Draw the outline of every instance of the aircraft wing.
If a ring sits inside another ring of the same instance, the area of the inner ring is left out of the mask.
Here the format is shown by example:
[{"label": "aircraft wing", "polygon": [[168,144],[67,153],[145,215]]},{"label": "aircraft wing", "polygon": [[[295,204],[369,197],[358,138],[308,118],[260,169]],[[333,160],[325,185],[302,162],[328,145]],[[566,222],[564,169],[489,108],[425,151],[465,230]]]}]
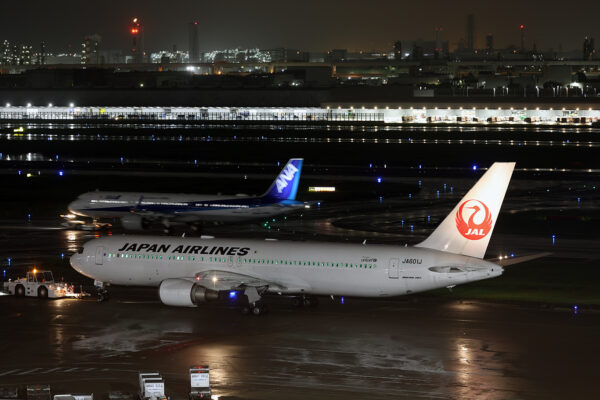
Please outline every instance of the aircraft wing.
[{"label": "aircraft wing", "polygon": [[270,280],[266,280],[248,275],[228,271],[218,270],[209,270],[195,274],[195,282],[200,285],[209,289],[221,291],[222,290],[234,290],[246,287],[269,287],[269,289],[276,292],[295,293],[299,293],[309,289],[308,285],[301,283],[297,283],[288,285]]}]

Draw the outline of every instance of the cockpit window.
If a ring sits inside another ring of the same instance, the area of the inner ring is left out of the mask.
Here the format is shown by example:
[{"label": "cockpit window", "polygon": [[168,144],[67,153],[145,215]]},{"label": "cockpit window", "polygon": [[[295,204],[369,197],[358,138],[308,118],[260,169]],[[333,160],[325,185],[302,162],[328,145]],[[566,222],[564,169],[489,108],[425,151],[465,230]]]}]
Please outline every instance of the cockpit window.
[{"label": "cockpit window", "polygon": [[78,254],[83,254],[84,250],[84,249],[83,247],[79,247],[77,251]]}]

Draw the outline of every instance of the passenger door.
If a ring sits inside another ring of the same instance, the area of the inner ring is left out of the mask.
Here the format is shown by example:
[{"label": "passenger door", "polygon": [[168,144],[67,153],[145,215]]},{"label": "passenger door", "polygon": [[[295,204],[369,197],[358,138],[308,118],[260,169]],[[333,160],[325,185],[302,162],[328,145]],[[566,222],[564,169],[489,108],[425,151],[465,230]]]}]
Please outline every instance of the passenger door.
[{"label": "passenger door", "polygon": [[99,247],[97,247],[96,251],[95,260],[95,264],[98,265],[103,265],[103,260],[105,252],[105,248],[101,246]]},{"label": "passenger door", "polygon": [[388,277],[391,279],[398,279],[399,277],[399,259],[397,258],[391,258],[389,262],[388,271]]}]

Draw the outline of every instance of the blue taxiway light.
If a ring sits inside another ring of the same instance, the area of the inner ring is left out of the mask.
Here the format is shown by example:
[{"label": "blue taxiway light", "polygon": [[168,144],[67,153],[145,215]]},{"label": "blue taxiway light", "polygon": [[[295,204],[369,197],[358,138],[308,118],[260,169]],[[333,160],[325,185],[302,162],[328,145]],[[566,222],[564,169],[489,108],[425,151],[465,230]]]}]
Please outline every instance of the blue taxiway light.
[{"label": "blue taxiway light", "polygon": [[7,258],[7,263],[10,268],[12,260],[11,258]]},{"label": "blue taxiway light", "polygon": [[233,291],[229,292],[229,298],[231,299],[235,299],[237,296],[237,292]]},{"label": "blue taxiway light", "polygon": [[60,176],[64,176],[64,171],[60,170],[59,172],[58,170],[58,175]]},{"label": "blue taxiway light", "polygon": [[341,297],[340,300],[341,304],[344,304],[345,299],[343,298],[345,297]]},{"label": "blue taxiway light", "polygon": [[377,178],[377,183],[381,183],[382,182],[382,178],[380,177]]},{"label": "blue taxiway light", "polygon": [[474,164],[472,167],[472,170],[475,171],[477,170],[477,165]]}]

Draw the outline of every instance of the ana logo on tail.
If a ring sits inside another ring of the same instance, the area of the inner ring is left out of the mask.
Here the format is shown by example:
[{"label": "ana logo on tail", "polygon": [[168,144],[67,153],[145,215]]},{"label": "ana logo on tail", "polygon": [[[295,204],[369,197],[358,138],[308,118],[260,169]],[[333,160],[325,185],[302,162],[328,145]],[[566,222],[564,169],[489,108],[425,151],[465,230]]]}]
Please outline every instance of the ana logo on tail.
[{"label": "ana logo on tail", "polygon": [[[488,207],[481,201],[472,199],[466,201],[461,204],[456,215],[456,225],[459,232],[462,236],[470,240],[480,240],[489,234],[492,228],[492,217]],[[467,221],[465,221],[465,214],[469,215]],[[467,210],[472,210],[470,214]]]},{"label": "ana logo on tail", "polygon": [[283,190],[287,187],[290,181],[294,179],[295,173],[299,170],[290,162],[281,173],[276,180],[277,191],[281,194]]}]

